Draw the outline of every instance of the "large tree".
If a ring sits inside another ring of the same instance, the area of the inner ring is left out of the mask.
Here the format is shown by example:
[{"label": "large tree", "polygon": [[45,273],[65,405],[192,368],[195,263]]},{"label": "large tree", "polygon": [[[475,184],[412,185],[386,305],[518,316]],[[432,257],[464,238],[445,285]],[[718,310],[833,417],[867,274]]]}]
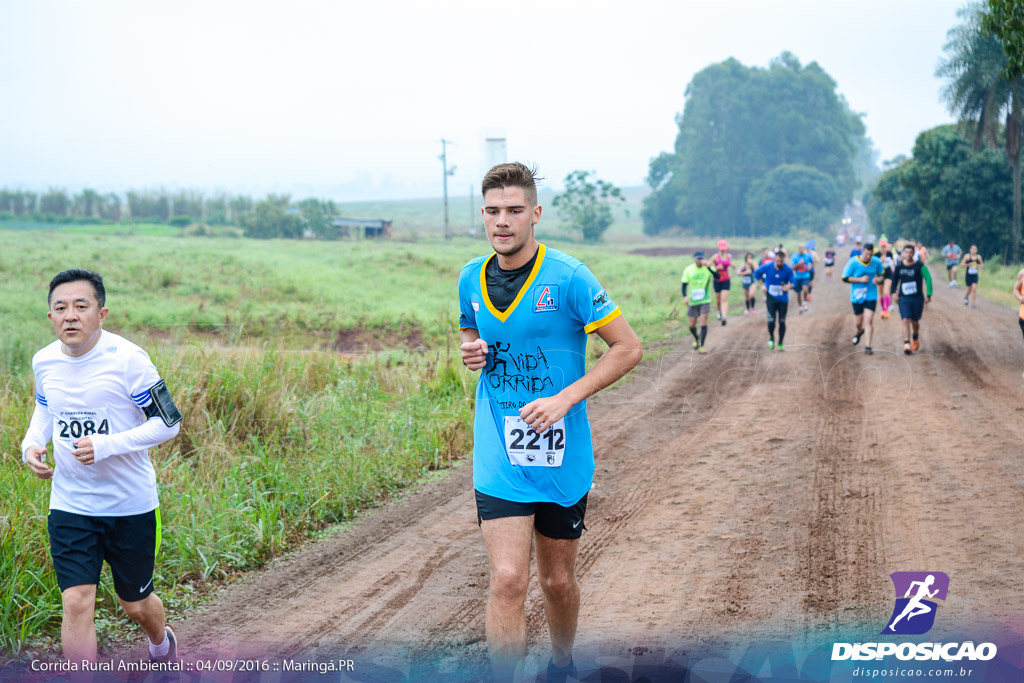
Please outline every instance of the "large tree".
[{"label": "large tree", "polygon": [[785,52],[766,68],[746,67],[733,58],[710,66],[695,75],[685,92],[686,102],[682,114],[677,117],[679,128],[674,154],[664,154],[652,160],[648,180],[654,190],[644,202],[644,231],[652,235],[676,225],[699,233],[720,235],[757,234],[758,228],[748,221],[746,200],[751,184],[780,165],[797,164],[812,168],[829,176],[844,199],[850,199],[859,184],[853,162],[865,143],[864,128],[860,119],[836,93],[836,82],[815,62],[802,66],[795,56]]},{"label": "large tree", "polygon": [[1018,75],[1007,78],[1007,59],[1002,42],[985,27],[986,18],[982,4],[972,4],[958,11],[964,22],[949,31],[944,57],[937,70],[937,75],[948,80],[943,93],[951,112],[972,129],[976,149],[985,143],[993,147],[1002,146],[1013,172],[1012,219],[1010,258],[1015,263],[1020,261],[1021,219],[1021,170],[1022,124],[1024,120],[1024,80]]},{"label": "large tree", "polygon": [[786,234],[792,229],[814,232],[819,232],[828,225],[830,218],[840,213],[845,205],[844,199],[830,176],[814,168],[797,164],[783,164],[770,171],[761,178],[752,183],[746,197],[748,218],[757,231],[772,234]]},{"label": "large tree", "polygon": [[1007,257],[1012,220],[1009,200],[1012,195],[1011,173],[1001,153],[990,148],[974,149],[972,141],[954,124],[923,131],[916,140],[912,158],[886,171],[877,183],[868,207],[873,230],[893,238],[905,236],[936,244],[952,239],[964,246],[975,242],[984,255]]},{"label": "large tree", "polygon": [[1005,78],[1011,79],[1024,77],[1024,0],[988,0],[987,11],[983,24],[985,28],[1001,41],[1007,57],[1007,62],[1003,71]]}]

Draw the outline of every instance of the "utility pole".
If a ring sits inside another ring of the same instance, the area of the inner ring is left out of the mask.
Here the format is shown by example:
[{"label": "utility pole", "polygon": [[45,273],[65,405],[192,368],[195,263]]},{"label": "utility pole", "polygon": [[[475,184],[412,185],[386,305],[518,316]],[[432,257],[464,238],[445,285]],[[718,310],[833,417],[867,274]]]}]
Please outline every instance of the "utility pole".
[{"label": "utility pole", "polygon": [[473,184],[469,184],[469,211],[470,215],[469,230],[470,237],[475,237],[475,233],[476,221],[474,207],[474,192],[475,188]]},{"label": "utility pole", "polygon": [[454,165],[449,168],[447,164],[446,153],[446,145],[455,143],[441,138],[442,148],[442,155],[438,156],[442,162],[443,170],[444,206],[444,236],[446,240],[450,239],[449,224],[449,211],[448,202],[447,179],[449,175],[454,175],[456,168]]}]

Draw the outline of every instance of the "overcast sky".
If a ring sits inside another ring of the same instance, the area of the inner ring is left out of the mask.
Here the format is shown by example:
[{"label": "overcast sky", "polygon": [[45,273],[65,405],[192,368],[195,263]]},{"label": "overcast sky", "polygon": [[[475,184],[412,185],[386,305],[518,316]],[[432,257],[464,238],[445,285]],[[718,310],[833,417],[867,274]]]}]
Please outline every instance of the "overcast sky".
[{"label": "overcast sky", "polygon": [[918,132],[949,121],[934,71],[961,0],[911,0],[517,1],[507,3],[451,0],[291,2],[0,0],[0,187],[122,190],[155,187],[251,192],[290,191],[298,198],[320,196],[343,200],[441,195],[440,138],[452,139],[450,192],[464,196],[483,172],[483,132],[498,128],[506,134],[509,158],[537,163],[554,188],[571,169],[589,169],[619,185],[641,185],[650,158],[673,147],[685,87],[697,70],[730,57],[761,67],[786,49],[805,63],[816,60],[838,83],[838,91],[861,113],[882,160],[909,153]]}]

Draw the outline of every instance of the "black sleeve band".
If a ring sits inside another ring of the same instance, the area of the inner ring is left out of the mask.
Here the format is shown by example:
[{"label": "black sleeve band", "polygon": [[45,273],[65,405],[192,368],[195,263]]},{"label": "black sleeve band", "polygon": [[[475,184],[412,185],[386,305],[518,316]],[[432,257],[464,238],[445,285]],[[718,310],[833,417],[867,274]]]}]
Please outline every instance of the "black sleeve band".
[{"label": "black sleeve band", "polygon": [[686,295],[687,289],[687,283],[681,283],[681,289],[682,295],[684,298],[687,294]]}]

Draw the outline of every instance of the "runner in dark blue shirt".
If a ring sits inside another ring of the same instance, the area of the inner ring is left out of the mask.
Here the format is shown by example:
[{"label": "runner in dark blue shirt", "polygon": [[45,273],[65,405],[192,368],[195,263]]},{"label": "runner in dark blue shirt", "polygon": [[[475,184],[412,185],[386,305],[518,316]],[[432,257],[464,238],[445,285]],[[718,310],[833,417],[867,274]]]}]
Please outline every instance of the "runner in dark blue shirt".
[{"label": "runner in dark blue shirt", "polygon": [[[784,351],[783,343],[786,330],[785,320],[788,307],[788,292],[795,280],[793,270],[786,262],[786,252],[778,248],[773,262],[762,265],[754,273],[754,279],[763,281],[766,293],[769,338],[768,349],[776,348],[780,351]],[[776,319],[778,319],[778,346],[775,345],[775,327]]]}]

